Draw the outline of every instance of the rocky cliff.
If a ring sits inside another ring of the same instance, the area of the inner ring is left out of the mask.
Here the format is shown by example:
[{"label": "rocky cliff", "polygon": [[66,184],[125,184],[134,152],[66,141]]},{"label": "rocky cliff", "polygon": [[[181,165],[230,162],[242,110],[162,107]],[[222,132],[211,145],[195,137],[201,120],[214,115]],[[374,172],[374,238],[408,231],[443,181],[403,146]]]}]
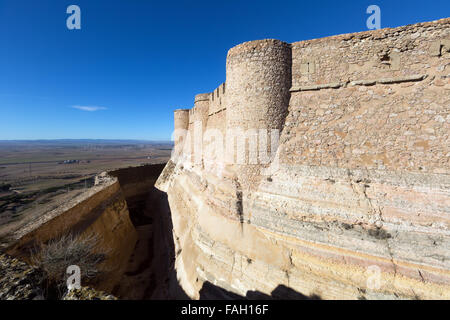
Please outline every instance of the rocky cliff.
[{"label": "rocky cliff", "polygon": [[[248,296],[255,292],[273,296],[281,286],[306,297],[332,299],[450,299],[450,156],[450,18],[434,22],[287,44],[274,40],[248,42],[231,49],[227,56],[227,81],[212,93],[197,95],[193,109],[177,110],[175,114],[175,147],[173,156],[155,185],[167,194],[172,216],[176,256],[175,265],[179,282],[190,298],[199,298],[206,285],[212,284],[234,294]],[[280,134],[273,144],[263,142],[278,129]],[[244,137],[241,152],[235,138]]]},{"label": "rocky cliff", "polygon": [[71,234],[77,237],[89,236],[94,234],[99,241],[95,249],[106,254],[106,259],[99,267],[103,274],[91,280],[82,279],[82,285],[89,285],[78,290],[74,289],[63,296],[64,300],[121,299],[162,299],[186,297],[178,285],[173,269],[174,253],[171,218],[166,194],[153,187],[165,164],[154,164],[120,169],[98,175],[94,187],[88,189],[70,201],[52,210],[18,231],[11,233],[8,238],[9,242],[3,244],[5,251],[14,256],[0,254],[0,272],[2,276],[0,283],[0,299],[30,299],[57,298],[61,297],[47,297],[45,272],[30,265],[36,262],[31,259],[31,253],[40,244]]},{"label": "rocky cliff", "polygon": [[[31,255],[40,243],[45,243],[52,239],[56,239],[69,234],[80,236],[97,235],[99,240],[96,249],[100,252],[107,252],[106,259],[100,267],[104,272],[104,276],[96,284],[96,288],[111,292],[114,287],[120,280],[127,266],[129,258],[133,251],[137,238],[137,233],[130,219],[127,204],[119,183],[118,179],[104,173],[96,177],[95,186],[87,190],[63,205],[59,206],[55,209],[48,212],[14,234],[10,236],[9,243],[3,251],[26,262],[30,262]],[[86,279],[82,280],[83,285]]]},{"label": "rocky cliff", "polygon": [[44,294],[43,285],[43,272],[36,268],[34,268],[19,260],[4,254],[0,254],[0,300],[34,300],[43,299]]}]

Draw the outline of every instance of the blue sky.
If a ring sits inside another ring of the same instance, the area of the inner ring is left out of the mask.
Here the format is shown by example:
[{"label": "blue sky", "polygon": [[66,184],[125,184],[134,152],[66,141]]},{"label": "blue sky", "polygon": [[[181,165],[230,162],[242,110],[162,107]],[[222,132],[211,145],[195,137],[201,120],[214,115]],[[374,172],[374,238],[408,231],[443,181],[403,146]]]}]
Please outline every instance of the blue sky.
[{"label": "blue sky", "polygon": [[[366,30],[366,8],[373,3],[381,7],[381,27],[391,27],[443,18],[450,16],[450,0],[408,1],[323,1],[243,0],[209,1],[91,0],[27,0],[0,0],[0,139],[51,139],[74,138],[169,140],[173,127],[173,109],[192,107],[194,94],[213,91],[225,78],[225,62],[227,50],[240,42],[265,38],[275,38],[290,42],[339,34]],[[81,9],[81,30],[68,30],[66,26],[66,7],[76,3]]]}]

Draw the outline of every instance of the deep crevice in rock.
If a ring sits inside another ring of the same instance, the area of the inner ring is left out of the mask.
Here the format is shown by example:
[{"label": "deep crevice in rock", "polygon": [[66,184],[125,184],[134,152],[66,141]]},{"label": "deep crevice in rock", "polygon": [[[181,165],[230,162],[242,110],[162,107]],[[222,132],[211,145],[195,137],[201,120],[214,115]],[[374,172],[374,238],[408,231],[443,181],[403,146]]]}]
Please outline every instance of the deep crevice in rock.
[{"label": "deep crevice in rock", "polygon": [[173,240],[171,214],[166,194],[153,187],[165,164],[157,164],[119,170],[109,173],[118,178],[127,202],[131,220],[138,233],[138,240],[129,260],[127,268],[121,280],[112,293],[122,299],[183,299],[187,298],[183,290],[179,287],[174,269],[175,255],[175,248]]}]

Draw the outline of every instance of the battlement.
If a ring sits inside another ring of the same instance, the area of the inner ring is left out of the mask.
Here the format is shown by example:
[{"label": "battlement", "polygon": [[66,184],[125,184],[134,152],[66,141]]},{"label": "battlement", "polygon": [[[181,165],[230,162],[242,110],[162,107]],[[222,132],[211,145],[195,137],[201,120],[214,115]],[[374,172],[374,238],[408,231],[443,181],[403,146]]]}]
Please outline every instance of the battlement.
[{"label": "battlement", "polygon": [[195,96],[194,102],[194,106],[191,110],[190,108],[189,117],[189,124],[191,125],[195,122],[201,121],[202,122],[206,125],[208,113],[208,111],[210,108],[210,99],[211,93],[206,93],[204,94],[199,94]]},{"label": "battlement", "polygon": [[292,46],[290,44],[276,39],[265,39],[261,40],[255,40],[242,43],[228,50],[227,59],[240,55],[247,55],[252,52],[259,52],[266,49],[273,50],[278,48],[283,50],[288,49]]},{"label": "battlement", "polygon": [[[227,130],[238,128],[243,130],[264,129],[290,132],[294,124],[299,128],[306,126],[318,136],[323,136],[319,124],[334,115],[342,118],[360,116],[352,114],[364,104],[379,102],[383,105],[390,105],[399,110],[413,104],[418,114],[428,108],[427,104],[442,100],[448,94],[450,74],[450,18],[394,28],[339,35],[318,39],[289,43],[274,39],[268,39],[245,42],[228,50],[226,65],[226,81],[210,93],[195,95],[195,106],[186,114],[176,116],[177,127],[186,126],[186,118],[190,124],[187,129],[191,132],[195,121],[201,121],[203,130],[218,129],[226,139]],[[422,102],[419,91],[426,87],[439,90]],[[386,139],[386,150],[393,144],[393,136]],[[343,128],[335,131],[344,132],[351,125],[342,123]],[[425,138],[424,128],[415,129]],[[384,136],[386,132],[379,128],[378,135]],[[380,162],[380,156],[373,156],[374,161]],[[316,146],[308,146],[309,150],[317,150]],[[438,119],[446,121],[443,113]],[[325,136],[314,141],[323,141]],[[401,127],[405,132],[409,132],[405,127]],[[308,117],[300,119],[299,115]],[[377,149],[376,154],[383,152]],[[373,145],[379,144],[373,140]]]},{"label": "battlement", "polygon": [[195,97],[194,102],[197,103],[195,102],[205,101],[209,101],[210,99],[211,93],[206,93],[202,94],[197,94]]},{"label": "battlement", "polygon": [[174,111],[174,123],[175,129],[188,129],[189,119],[189,115],[191,111],[191,109],[178,109]]},{"label": "battlement", "polygon": [[[450,295],[449,257],[450,195],[450,18],[409,26],[337,36],[288,44],[278,40],[260,40],[243,43],[229,50],[226,63],[226,86],[216,88],[207,101],[196,100],[193,116],[198,115],[199,105],[208,109],[203,122],[203,137],[196,122],[189,126],[188,134],[195,142],[183,149],[182,158],[173,157],[167,167],[171,172],[159,184],[167,191],[180,251],[178,270],[182,270],[186,287],[195,295],[202,290],[201,280],[212,281],[247,296],[249,291],[272,292],[281,282],[308,296],[317,295],[324,299],[380,299],[393,298],[448,299]],[[376,266],[383,283],[378,289],[367,284],[368,270]],[[236,272],[233,254],[253,263],[244,265]]]},{"label": "battlement", "polygon": [[210,96],[210,106],[209,110],[208,115],[212,115],[216,113],[220,112],[226,109],[225,98],[226,91],[225,90],[225,83],[223,83],[213,91]]}]

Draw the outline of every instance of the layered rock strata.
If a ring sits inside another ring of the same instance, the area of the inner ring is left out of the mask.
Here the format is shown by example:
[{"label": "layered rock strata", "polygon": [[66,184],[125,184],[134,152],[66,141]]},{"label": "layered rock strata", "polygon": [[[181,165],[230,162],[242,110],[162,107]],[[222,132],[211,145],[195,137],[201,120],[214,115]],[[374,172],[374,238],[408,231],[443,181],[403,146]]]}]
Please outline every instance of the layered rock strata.
[{"label": "layered rock strata", "polygon": [[9,246],[4,249],[4,251],[27,262],[31,262],[31,256],[41,243],[45,243],[52,239],[56,239],[69,234],[82,237],[92,235],[96,235],[99,241],[95,249],[106,254],[106,259],[100,267],[103,272],[103,276],[95,285],[99,290],[111,291],[120,280],[126,268],[128,260],[137,240],[137,233],[131,221],[126,201],[117,178],[112,177],[104,173],[96,177],[95,186],[87,190],[67,203],[48,212],[44,215],[33,221],[11,237]]},{"label": "layered rock strata", "polygon": [[[288,44],[277,40],[252,41],[233,48],[228,53],[226,82],[211,93],[197,96],[195,106],[189,111],[177,111],[175,127],[186,131],[176,140],[175,153],[155,185],[167,193],[171,211],[176,252],[176,269],[179,282],[190,298],[200,298],[203,286],[210,283],[243,297],[254,291],[270,295],[282,286],[306,296],[325,299],[450,299],[450,18],[437,21],[389,29],[337,36]],[[235,144],[221,152],[212,152],[207,147],[215,140],[226,147],[228,141],[236,139],[236,127],[244,134],[245,160],[239,162]],[[281,129],[278,144],[261,144],[273,134],[255,135],[260,129]]]}]

